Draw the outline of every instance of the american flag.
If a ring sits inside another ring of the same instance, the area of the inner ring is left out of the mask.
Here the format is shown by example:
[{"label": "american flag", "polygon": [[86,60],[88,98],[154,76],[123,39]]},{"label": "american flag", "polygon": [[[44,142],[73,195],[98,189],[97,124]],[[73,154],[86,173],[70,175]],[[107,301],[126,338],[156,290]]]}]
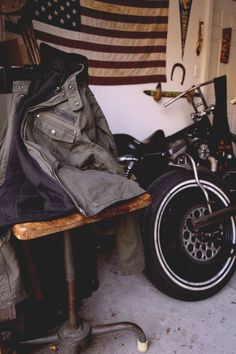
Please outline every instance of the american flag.
[{"label": "american flag", "polygon": [[67,52],[78,53],[87,57],[89,62],[89,83],[96,85],[109,85],[134,84],[166,81],[166,49],[168,17],[169,0],[86,0],[34,0],[36,4],[33,23],[35,33],[38,43],[43,42]]}]

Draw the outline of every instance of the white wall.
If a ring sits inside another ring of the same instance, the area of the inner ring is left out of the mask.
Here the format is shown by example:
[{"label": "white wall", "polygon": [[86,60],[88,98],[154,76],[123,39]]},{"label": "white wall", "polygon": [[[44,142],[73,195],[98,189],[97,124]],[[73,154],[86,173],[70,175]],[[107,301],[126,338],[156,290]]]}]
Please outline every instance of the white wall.
[{"label": "white wall", "polygon": [[[190,113],[192,112],[192,107],[185,99],[181,99],[164,109],[162,104],[167,101],[167,98],[162,98],[160,102],[156,102],[153,98],[144,94],[142,90],[149,89],[155,89],[157,82],[152,84],[112,86],[90,86],[95,95],[107,119],[113,133],[127,133],[132,135],[141,140],[145,138],[158,129],[163,129],[166,135],[171,134],[191,123]],[[192,86],[194,84],[206,80],[208,70],[207,63],[207,59],[209,48],[209,39],[211,24],[212,0],[192,0],[192,5],[187,35],[183,60],[182,61],[180,28],[178,0],[170,0],[169,15],[167,46],[167,82],[162,84],[162,89],[168,91],[182,91]],[[204,20],[204,37],[203,48],[200,56],[196,56],[196,45],[198,33],[198,24],[200,20]],[[172,82],[170,77],[172,66],[177,62],[182,63],[186,69],[186,74],[184,84],[180,84],[182,76],[181,68],[176,68]]]}]

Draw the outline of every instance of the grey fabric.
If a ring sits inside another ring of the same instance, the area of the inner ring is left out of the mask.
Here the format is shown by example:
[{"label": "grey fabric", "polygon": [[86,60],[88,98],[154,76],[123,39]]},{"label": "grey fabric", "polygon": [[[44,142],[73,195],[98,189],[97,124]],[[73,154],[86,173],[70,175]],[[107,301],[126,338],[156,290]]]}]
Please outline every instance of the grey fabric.
[{"label": "grey fabric", "polygon": [[12,116],[11,112],[13,106],[15,107],[13,102],[15,98],[13,94],[0,94],[0,105],[1,109],[0,116],[1,125],[0,134],[0,186],[4,181],[6,171],[7,161],[9,148],[10,140],[7,133],[8,132],[10,131],[8,121]]},{"label": "grey fabric", "polygon": [[20,82],[14,82],[13,85],[12,93],[0,94],[0,108],[1,106],[0,117],[1,126],[0,131],[0,186],[4,182],[8,160],[10,144],[12,135],[13,121],[16,110],[22,95],[26,94],[28,89],[29,83],[28,81],[22,81]]},{"label": "grey fabric", "polygon": [[[22,301],[27,298],[27,295],[22,282],[18,260],[10,242],[10,237],[11,233],[9,228],[7,231],[0,236],[0,309],[5,308],[9,308],[9,317],[14,317],[15,314],[14,309],[14,304]],[[23,94],[27,92],[28,86],[28,82],[14,82],[12,93],[4,94],[0,94],[0,103],[1,107],[0,118],[1,123],[0,136],[1,143],[0,148],[0,184],[4,183],[8,158],[13,125],[13,120],[17,106]]]},{"label": "grey fabric", "polygon": [[128,275],[142,272],[145,267],[145,263],[143,247],[142,240],[141,230],[139,217],[137,211],[129,214],[124,215],[117,220],[115,229],[116,237],[116,246],[117,250],[120,260],[121,271],[123,275]]},{"label": "grey fabric", "polygon": [[20,268],[16,255],[9,241],[9,236],[10,230],[5,234],[7,235],[2,235],[0,239],[1,243],[0,244],[0,309],[3,308],[11,307],[15,304],[20,302],[26,299],[27,295],[23,284],[21,275]]},{"label": "grey fabric", "polygon": [[7,117],[8,117],[11,104],[11,98],[12,94],[0,94],[0,114],[1,120],[0,139],[0,146],[2,145],[6,133],[7,127]]}]

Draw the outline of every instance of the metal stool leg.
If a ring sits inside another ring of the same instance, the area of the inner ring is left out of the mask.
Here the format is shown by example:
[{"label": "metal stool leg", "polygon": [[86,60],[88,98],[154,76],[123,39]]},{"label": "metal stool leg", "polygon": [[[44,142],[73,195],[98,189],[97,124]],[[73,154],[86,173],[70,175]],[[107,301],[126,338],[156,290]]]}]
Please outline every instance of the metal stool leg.
[{"label": "metal stool leg", "polygon": [[64,231],[64,252],[65,272],[65,276],[67,284],[68,302],[68,321],[61,325],[56,333],[40,338],[28,340],[21,342],[21,344],[28,345],[49,344],[50,349],[57,351],[59,353],[78,354],[81,347],[87,344],[90,340],[92,335],[99,335],[105,333],[115,332],[127,330],[134,332],[138,338],[138,351],[142,352],[146,352],[148,348],[148,343],[145,335],[142,329],[137,325],[131,322],[124,322],[101,325],[97,325],[92,328],[88,322],[78,317],[76,294],[76,279],[72,241],[71,236],[68,231]]},{"label": "metal stool leg", "polygon": [[118,332],[125,331],[131,331],[135,333],[137,335],[138,339],[138,347],[137,347],[139,352],[146,352],[148,349],[148,342],[145,335],[143,331],[139,326],[134,323],[130,322],[115,322],[117,323],[113,323],[104,325],[97,325],[92,327],[92,335],[98,335],[106,333]]}]

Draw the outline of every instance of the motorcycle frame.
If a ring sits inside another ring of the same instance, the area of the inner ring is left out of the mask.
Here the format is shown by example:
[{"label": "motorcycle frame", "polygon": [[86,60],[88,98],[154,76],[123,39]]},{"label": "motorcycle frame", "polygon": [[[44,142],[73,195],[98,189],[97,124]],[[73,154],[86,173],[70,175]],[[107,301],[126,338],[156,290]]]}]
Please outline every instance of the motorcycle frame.
[{"label": "motorcycle frame", "polygon": [[[205,82],[194,86],[181,93],[181,94],[165,103],[163,106],[166,107],[173,103],[180,98],[185,95],[192,92],[197,90],[198,95],[201,99],[200,103],[196,105],[194,101],[194,97],[192,95],[191,98],[192,99],[191,103],[194,108],[195,112],[191,116],[194,122],[195,123],[204,116],[210,114],[214,109],[214,105],[208,106],[206,102],[205,98],[202,92],[201,87],[211,84],[215,81],[213,80],[209,80]],[[209,214],[192,221],[193,226],[197,232],[200,229],[222,222],[229,217],[236,216],[236,203],[234,203],[230,206],[214,212],[209,207],[209,199],[207,196],[206,201],[208,206]],[[235,135],[231,133],[231,138],[232,142],[236,142]],[[197,108],[201,106],[205,107],[203,111],[201,111]],[[196,171],[195,173],[195,178],[197,182],[198,178],[196,178]],[[193,169],[194,171],[194,165],[192,165]]]}]

